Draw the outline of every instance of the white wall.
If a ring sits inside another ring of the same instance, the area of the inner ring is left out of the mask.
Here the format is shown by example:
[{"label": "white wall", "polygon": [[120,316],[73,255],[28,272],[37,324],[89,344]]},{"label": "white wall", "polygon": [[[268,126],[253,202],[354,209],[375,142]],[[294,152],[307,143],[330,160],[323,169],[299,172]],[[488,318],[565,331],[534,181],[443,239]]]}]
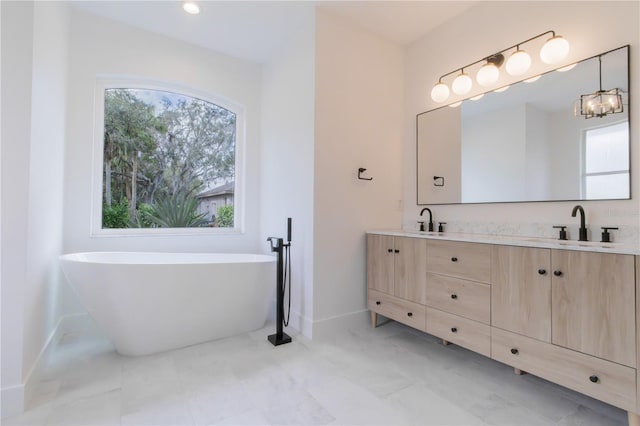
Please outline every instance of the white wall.
[{"label": "white wall", "polygon": [[526,106],[526,134],[525,138],[526,142],[525,163],[526,189],[526,199],[547,199],[551,196],[550,189],[551,184],[550,177],[550,167],[551,143],[549,133],[549,114],[528,104]]},{"label": "white wall", "polygon": [[62,293],[57,258],[61,252],[62,240],[63,157],[65,139],[66,73],[69,13],[66,5],[52,2],[20,3],[2,2],[3,55],[2,70],[3,99],[2,166],[3,179],[2,288],[3,301],[2,324],[2,381],[3,417],[19,413],[24,403],[24,391],[40,354],[65,311],[65,306],[59,302]]},{"label": "white wall", "polygon": [[[402,181],[401,163],[402,143],[404,50],[398,46],[329,14],[320,7],[317,12],[316,31],[315,106],[314,248],[313,279],[314,294],[313,299],[314,332],[321,329],[325,320],[366,310],[365,231],[372,228],[400,227],[402,210],[401,205]],[[367,168],[366,175],[373,177],[373,181],[357,180],[358,167]]]},{"label": "white wall", "polygon": [[[519,42],[551,28],[571,41],[571,51],[565,63],[571,63],[629,43],[633,52],[637,51],[640,44],[638,20],[640,3],[636,2],[590,1],[562,2],[482,2],[438,28],[408,48],[406,67],[405,105],[404,182],[405,211],[402,224],[407,227],[415,227],[419,212],[415,197],[415,114],[437,107],[429,97],[431,88],[441,75],[511,44]],[[457,228],[463,230],[492,230],[510,224],[510,229],[522,231],[528,229],[554,236],[554,231],[548,227],[552,224],[570,224],[571,239],[577,235],[578,221],[569,215],[575,202],[552,202],[548,203],[529,203],[437,206],[433,208],[436,219],[458,224]],[[624,226],[615,236],[620,239],[637,237],[640,189],[640,126],[632,126],[632,200],[599,202],[595,201],[581,202],[587,212],[587,221],[596,236],[600,230],[596,228],[605,224]],[[640,56],[631,54],[631,99],[640,98],[640,85],[638,79],[640,67]],[[615,31],[594,31],[593,23],[601,21],[603,17],[615,17]],[[487,22],[500,24],[487,26]],[[531,223],[540,225],[530,228]]]},{"label": "white wall", "polygon": [[502,200],[521,199],[525,196],[526,180],[525,156],[526,150],[526,115],[525,106],[521,105],[465,118],[462,127],[462,153],[461,158],[462,180],[462,202],[476,202],[487,199]]},{"label": "white wall", "polygon": [[64,156],[67,79],[69,11],[67,3],[35,2],[34,22],[31,135],[31,146],[29,168],[29,206],[27,238],[27,267],[25,293],[25,335],[24,374],[28,375],[38,356],[61,316],[66,313],[63,305],[59,303],[60,296],[66,294],[66,287],[62,280],[57,257],[62,253],[62,233]]},{"label": "white wall", "polygon": [[[462,160],[461,154],[462,142],[462,121],[461,108],[444,107],[421,115],[417,118],[420,130],[417,142],[418,147],[416,151],[418,163],[422,165],[417,176],[417,181],[421,182],[418,200],[432,200],[439,203],[459,202],[461,198],[462,182],[461,166]],[[442,177],[445,185],[436,186],[434,176]]]},{"label": "white wall", "polygon": [[28,209],[29,167],[31,123],[31,72],[33,44],[33,3],[1,2],[2,16],[2,177],[2,296],[1,341],[2,347],[1,374],[2,398],[2,418],[21,413],[24,402],[23,367],[24,297],[24,286],[26,282]]},{"label": "white wall", "polygon": [[271,57],[270,61],[264,65],[262,83],[262,123],[260,193],[260,236],[259,244],[262,251],[271,252],[266,239],[271,236],[286,238],[286,218],[292,217],[292,261],[291,326],[311,337],[313,317],[313,236],[314,124],[315,11],[310,3],[308,9],[299,16],[300,32]]},{"label": "white wall", "polygon": [[[64,252],[96,250],[171,251],[195,252],[199,251],[254,252],[261,249],[263,242],[258,242],[259,230],[259,147],[260,125],[261,70],[260,65],[220,54],[162,36],[130,27],[74,10],[72,15],[69,76],[68,113],[67,122],[68,140],[66,150],[64,214]],[[203,235],[118,237],[90,237],[90,229],[93,165],[94,90],[97,75],[132,76],[167,82],[218,95],[245,106],[246,111],[245,180],[245,232],[241,235]]]}]

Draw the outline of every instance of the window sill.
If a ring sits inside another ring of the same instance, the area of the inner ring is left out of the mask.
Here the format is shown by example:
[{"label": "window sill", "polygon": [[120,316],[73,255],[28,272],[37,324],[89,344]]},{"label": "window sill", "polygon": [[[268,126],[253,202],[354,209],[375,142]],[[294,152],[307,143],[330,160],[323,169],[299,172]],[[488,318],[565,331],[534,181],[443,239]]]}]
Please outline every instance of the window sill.
[{"label": "window sill", "polygon": [[91,238],[135,237],[173,237],[196,236],[223,236],[244,235],[242,228],[210,228],[204,227],[202,228],[137,228],[115,229],[94,229],[91,233]]}]

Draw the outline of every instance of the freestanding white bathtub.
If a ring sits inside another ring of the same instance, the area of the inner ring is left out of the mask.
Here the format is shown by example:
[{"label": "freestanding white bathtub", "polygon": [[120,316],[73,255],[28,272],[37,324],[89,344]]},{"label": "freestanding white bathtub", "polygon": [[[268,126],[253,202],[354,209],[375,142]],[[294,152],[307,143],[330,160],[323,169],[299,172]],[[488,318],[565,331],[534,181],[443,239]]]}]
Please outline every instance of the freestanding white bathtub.
[{"label": "freestanding white bathtub", "polygon": [[80,298],[86,309],[111,340],[120,354],[136,356],[155,353],[234,335],[264,327],[275,290],[275,257],[265,255],[239,254],[98,252],[63,254],[60,259],[65,276]]}]

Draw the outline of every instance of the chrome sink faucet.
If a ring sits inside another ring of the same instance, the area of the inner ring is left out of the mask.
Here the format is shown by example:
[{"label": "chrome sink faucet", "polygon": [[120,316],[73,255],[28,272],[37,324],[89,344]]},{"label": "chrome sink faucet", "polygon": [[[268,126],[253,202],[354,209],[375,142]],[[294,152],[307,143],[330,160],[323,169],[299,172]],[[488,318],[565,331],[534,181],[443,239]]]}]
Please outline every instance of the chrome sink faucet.
[{"label": "chrome sink faucet", "polygon": [[425,211],[428,211],[429,215],[428,230],[429,232],[433,232],[434,230],[434,226],[432,218],[432,213],[430,209],[428,208],[423,208],[421,212],[420,211],[420,216],[422,216]]},{"label": "chrome sink faucet", "polygon": [[585,225],[585,213],[583,207],[580,205],[576,205],[573,209],[572,213],[572,217],[576,217],[576,213],[580,211],[580,220],[579,237],[579,241],[588,241],[587,234],[587,229]]}]

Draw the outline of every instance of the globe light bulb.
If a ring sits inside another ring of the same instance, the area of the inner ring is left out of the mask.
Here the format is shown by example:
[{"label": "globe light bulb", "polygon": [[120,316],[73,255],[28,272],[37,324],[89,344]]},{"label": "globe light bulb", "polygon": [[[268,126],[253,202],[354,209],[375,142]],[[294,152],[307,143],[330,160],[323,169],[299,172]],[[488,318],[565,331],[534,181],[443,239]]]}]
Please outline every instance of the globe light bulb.
[{"label": "globe light bulb", "polygon": [[484,93],[477,95],[468,99],[472,100],[470,101],[476,101],[481,99],[484,95]]},{"label": "globe light bulb", "polygon": [[480,68],[476,75],[476,81],[482,86],[488,86],[494,83],[498,80],[499,76],[499,69],[492,63],[488,62]]},{"label": "globe light bulb", "polygon": [[452,89],[454,93],[459,95],[463,95],[467,93],[471,90],[473,84],[471,79],[468,74],[463,72],[455,78],[452,84]]},{"label": "globe light bulb", "polygon": [[449,107],[454,108],[455,108],[461,105],[462,103],[462,101],[458,101],[458,102],[448,105]]},{"label": "globe light bulb", "polygon": [[576,63],[563,67],[559,68],[555,71],[561,72],[565,72],[570,70],[576,67],[577,63]]},{"label": "globe light bulb", "polygon": [[531,65],[531,58],[529,54],[522,50],[518,49],[508,59],[505,67],[508,74],[515,76],[521,75],[528,71]]},{"label": "globe light bulb", "polygon": [[561,61],[566,58],[569,52],[570,48],[569,42],[561,36],[553,36],[544,44],[540,51],[540,57],[543,62],[547,64],[552,64],[557,63]]},{"label": "globe light bulb", "polygon": [[449,89],[447,85],[441,82],[439,82],[432,88],[431,92],[431,96],[432,100],[438,103],[444,102],[448,98],[450,93]]},{"label": "globe light bulb", "polygon": [[540,75],[538,75],[524,80],[524,83],[532,83],[538,80],[543,76]]}]

